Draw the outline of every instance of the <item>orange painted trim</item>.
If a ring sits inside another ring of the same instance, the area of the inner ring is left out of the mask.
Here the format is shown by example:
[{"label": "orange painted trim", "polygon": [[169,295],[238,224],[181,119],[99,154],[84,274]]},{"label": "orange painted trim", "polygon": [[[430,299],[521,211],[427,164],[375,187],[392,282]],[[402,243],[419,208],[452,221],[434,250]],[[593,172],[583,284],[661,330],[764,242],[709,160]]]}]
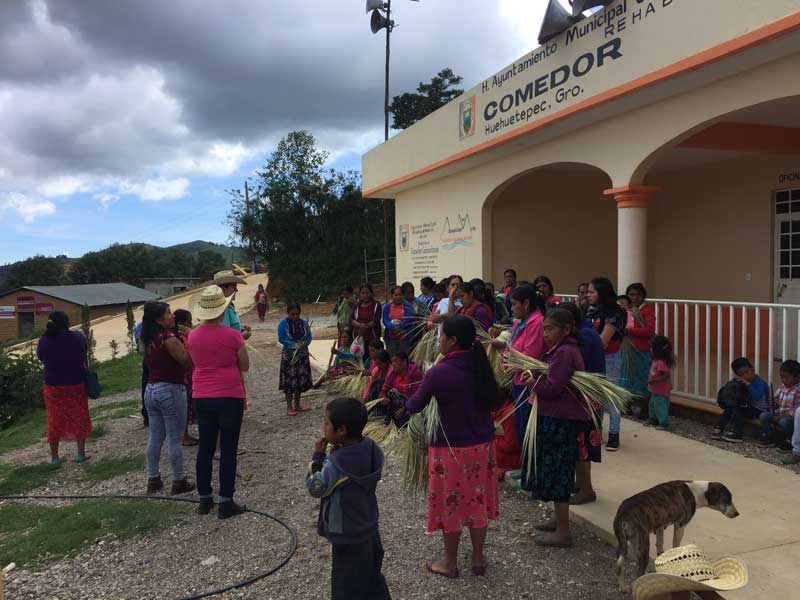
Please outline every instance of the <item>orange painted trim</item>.
[{"label": "orange painted trim", "polygon": [[427,166],[363,192],[363,196],[369,197],[389,188],[407,182],[443,167],[487,150],[510,142],[520,137],[566,119],[578,113],[597,107],[633,93],[696,70],[724,59],[738,53],[800,29],[800,11],[770,24],[696,54],[624,84],[591,97],[557,113],[493,139],[434,162]]},{"label": "orange painted trim", "polygon": [[631,185],[604,190],[603,196],[613,196],[615,200],[618,209],[627,208],[646,208],[651,195],[663,191],[663,187],[657,186]]},{"label": "orange painted trim", "polygon": [[659,186],[635,185],[628,185],[620,187],[608,189],[603,191],[603,195],[608,196],[616,196],[625,193],[629,193],[650,194],[664,192],[663,187]]},{"label": "orange painted trim", "polygon": [[681,143],[678,147],[693,148],[783,154],[800,154],[800,128],[759,124],[732,122],[723,122],[712,125]]}]

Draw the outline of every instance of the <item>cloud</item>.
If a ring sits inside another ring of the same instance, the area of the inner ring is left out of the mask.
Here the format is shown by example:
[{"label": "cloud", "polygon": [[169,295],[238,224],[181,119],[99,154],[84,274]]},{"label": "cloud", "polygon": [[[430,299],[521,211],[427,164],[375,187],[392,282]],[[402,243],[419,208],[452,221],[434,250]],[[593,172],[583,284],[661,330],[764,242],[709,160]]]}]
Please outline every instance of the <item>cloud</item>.
[{"label": "cloud", "polygon": [[158,201],[166,199],[178,199],[185,196],[189,187],[190,181],[186,178],[178,178],[176,179],[149,179],[142,182],[137,182],[121,181],[119,190],[123,194],[134,195],[144,200],[151,201]]},{"label": "cloud", "polygon": [[111,204],[119,199],[119,195],[108,193],[98,193],[93,196],[93,200],[94,199],[100,202],[103,208],[107,208]]},{"label": "cloud", "polygon": [[48,200],[36,200],[24,195],[20,193],[11,192],[9,193],[0,194],[0,216],[4,216],[8,213],[15,213],[26,224],[30,224],[40,217],[54,214],[56,211],[56,207],[54,203]]},{"label": "cloud", "polygon": [[[236,0],[217,2],[190,0],[138,0],[134,2],[87,2],[83,0],[17,0],[0,3],[0,164],[0,194],[18,193],[30,198],[69,198],[86,193],[108,207],[112,196],[132,195],[146,201],[186,198],[192,190],[191,181],[197,177],[228,177],[263,157],[290,129],[308,129],[330,154],[330,162],[362,153],[382,141],[384,36],[371,34],[361,0],[343,2]],[[394,2],[394,19],[399,25],[392,37],[391,95],[411,90],[448,65],[465,77],[465,89],[532,49],[545,0],[449,0],[420,2]]]}]

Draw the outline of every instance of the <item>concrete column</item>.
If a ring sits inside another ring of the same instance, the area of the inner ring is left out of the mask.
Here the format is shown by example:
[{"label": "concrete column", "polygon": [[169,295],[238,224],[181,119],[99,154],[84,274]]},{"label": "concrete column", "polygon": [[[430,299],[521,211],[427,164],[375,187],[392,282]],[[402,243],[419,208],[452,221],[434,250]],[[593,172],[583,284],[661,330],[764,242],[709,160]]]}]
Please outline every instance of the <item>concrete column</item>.
[{"label": "concrete column", "polygon": [[640,282],[647,284],[647,203],[650,197],[654,193],[662,191],[661,187],[651,186],[626,186],[603,191],[604,195],[613,197],[616,202],[618,211],[618,251],[617,290],[621,295],[630,283]]}]

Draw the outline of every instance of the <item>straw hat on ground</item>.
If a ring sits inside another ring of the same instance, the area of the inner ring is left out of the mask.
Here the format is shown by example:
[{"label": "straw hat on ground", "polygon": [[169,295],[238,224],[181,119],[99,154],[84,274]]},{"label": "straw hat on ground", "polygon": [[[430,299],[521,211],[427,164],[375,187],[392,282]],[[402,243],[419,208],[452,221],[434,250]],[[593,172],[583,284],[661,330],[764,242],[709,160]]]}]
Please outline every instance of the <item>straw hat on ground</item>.
[{"label": "straw hat on ground", "polygon": [[206,321],[215,319],[223,314],[232,300],[233,296],[225,297],[221,288],[217,285],[211,285],[204,288],[193,300],[191,311],[193,317],[202,321]]},{"label": "straw hat on ground", "polygon": [[213,284],[219,286],[230,284],[242,284],[246,285],[248,283],[243,279],[235,275],[233,271],[227,270],[229,271],[222,271],[218,272],[214,275]]},{"label": "straw hat on ground", "polygon": [[633,584],[633,600],[648,600],[667,599],[671,593],[689,591],[727,591],[739,589],[748,583],[748,571],[743,561],[734,557],[724,557],[712,562],[708,559],[703,551],[695,545],[687,545],[666,551],[654,560],[656,572],[639,577]]}]

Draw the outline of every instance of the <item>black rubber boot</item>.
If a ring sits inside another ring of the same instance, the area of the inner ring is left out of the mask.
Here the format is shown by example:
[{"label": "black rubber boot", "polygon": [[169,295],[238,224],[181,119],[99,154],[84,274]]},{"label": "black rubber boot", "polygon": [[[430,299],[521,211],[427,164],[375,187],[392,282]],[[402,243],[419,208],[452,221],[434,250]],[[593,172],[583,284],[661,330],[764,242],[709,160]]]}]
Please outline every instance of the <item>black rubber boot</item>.
[{"label": "black rubber boot", "polygon": [[196,510],[197,514],[202,515],[208,515],[213,508],[214,504],[213,498],[201,498]]},{"label": "black rubber boot", "polygon": [[195,486],[193,483],[189,483],[187,479],[177,480],[173,481],[171,488],[171,495],[177,495],[189,492],[195,490]]},{"label": "black rubber boot", "polygon": [[163,489],[164,485],[162,479],[160,477],[148,478],[147,489],[147,494],[154,494]]},{"label": "black rubber boot", "polygon": [[218,506],[218,519],[226,519],[241,514],[246,511],[246,505],[240,505],[231,500],[232,501],[220,502]]}]

